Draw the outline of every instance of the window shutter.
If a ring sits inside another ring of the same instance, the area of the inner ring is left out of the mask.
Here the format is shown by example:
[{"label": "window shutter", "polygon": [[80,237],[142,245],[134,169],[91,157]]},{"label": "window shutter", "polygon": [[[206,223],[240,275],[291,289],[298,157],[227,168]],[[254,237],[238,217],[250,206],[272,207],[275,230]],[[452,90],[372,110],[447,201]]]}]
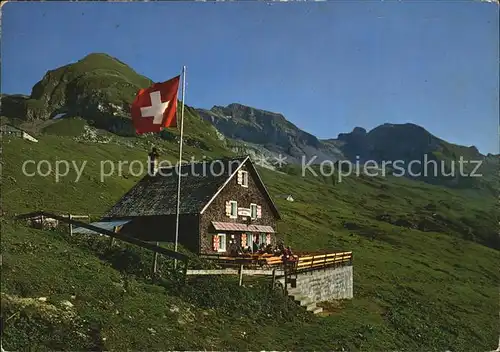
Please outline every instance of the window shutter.
[{"label": "window shutter", "polygon": [[242,180],[243,178],[241,170],[239,171],[238,172],[237,176],[238,184],[240,185],[242,184]]},{"label": "window shutter", "polygon": [[214,235],[213,238],[213,249],[214,251],[218,251],[219,247],[219,237],[218,235]]},{"label": "window shutter", "polygon": [[219,240],[218,245],[218,249],[221,250],[225,251],[226,249],[226,236],[224,235],[219,235],[218,238]]},{"label": "window shutter", "polygon": [[246,246],[247,237],[246,234],[242,234],[241,237],[241,246],[242,248]]},{"label": "window shutter", "polygon": [[225,204],[226,210],[226,216],[230,216],[231,214],[231,205],[230,201],[226,201],[226,206]]},{"label": "window shutter", "polygon": [[266,241],[266,235],[263,233],[262,232],[259,236],[259,244],[264,244]]},{"label": "window shutter", "polygon": [[271,236],[272,235],[268,234],[266,236],[266,244],[269,244],[267,245],[271,244]]},{"label": "window shutter", "polygon": [[261,218],[262,216],[262,211],[261,206],[258,205],[257,208],[257,218]]},{"label": "window shutter", "polygon": [[255,239],[253,234],[249,233],[247,236],[247,245],[248,247],[253,248],[253,243]]}]

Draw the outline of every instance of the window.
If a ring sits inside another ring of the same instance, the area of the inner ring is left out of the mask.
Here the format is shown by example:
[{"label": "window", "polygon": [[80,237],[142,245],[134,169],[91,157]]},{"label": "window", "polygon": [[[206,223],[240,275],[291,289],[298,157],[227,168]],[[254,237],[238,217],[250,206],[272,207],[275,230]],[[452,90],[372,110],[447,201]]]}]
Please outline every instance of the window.
[{"label": "window", "polygon": [[238,184],[242,185],[244,187],[248,187],[248,172],[246,171],[240,170],[238,173]]},{"label": "window", "polygon": [[248,187],[248,172],[246,171],[242,171],[242,186],[244,187]]},{"label": "window", "polygon": [[251,203],[250,206],[251,219],[256,219],[257,217],[257,204]]},{"label": "window", "polygon": [[237,211],[238,213],[237,202],[235,201],[230,201],[230,217],[233,218],[237,218]]},{"label": "window", "polygon": [[253,252],[253,243],[254,241],[253,236],[254,238],[253,234],[249,234],[251,233],[247,234],[247,245]]},{"label": "window", "polygon": [[267,244],[266,241],[267,243],[266,238],[266,234],[264,233],[260,233],[259,244],[259,245],[266,244]]},{"label": "window", "polygon": [[220,252],[225,252],[226,250],[226,234],[219,233],[217,235],[219,239],[219,245],[217,251]]}]

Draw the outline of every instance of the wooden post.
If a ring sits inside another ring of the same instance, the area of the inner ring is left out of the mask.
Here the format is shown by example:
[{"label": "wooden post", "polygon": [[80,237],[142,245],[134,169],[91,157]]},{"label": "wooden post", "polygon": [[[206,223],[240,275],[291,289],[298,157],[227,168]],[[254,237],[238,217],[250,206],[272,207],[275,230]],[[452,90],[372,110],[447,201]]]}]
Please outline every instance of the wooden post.
[{"label": "wooden post", "polygon": [[152,271],[152,275],[155,274],[156,274],[157,270],[157,259],[158,253],[156,252],[154,252],[153,260]]},{"label": "wooden post", "polygon": [[[73,230],[72,224],[70,222],[69,227],[69,233],[71,237],[73,234],[72,230]],[[70,220],[72,219],[72,215],[70,214],[68,214],[68,219]]]},{"label": "wooden post", "polygon": [[156,252],[154,252],[153,261],[153,267],[152,272],[153,270],[153,274],[157,272],[157,267],[158,253]]},{"label": "wooden post", "polygon": [[276,275],[276,271],[275,267],[272,271],[272,278],[271,289],[274,290],[275,286]]},{"label": "wooden post", "polygon": [[182,284],[186,284],[187,280],[187,277],[188,263],[190,261],[186,260],[185,259],[184,264],[183,273]]},{"label": "wooden post", "polygon": [[284,261],[284,288],[283,292],[285,301],[285,307],[288,307],[288,301],[289,299],[288,294],[288,290],[287,288],[289,279],[288,278],[288,271],[286,259]]},{"label": "wooden post", "polygon": [[289,279],[288,277],[289,273],[287,260],[285,258],[284,263],[284,293],[285,297],[288,296],[287,292],[288,292],[287,288]]},{"label": "wooden post", "polygon": [[243,270],[243,264],[241,264],[239,270],[239,286],[242,286]]},{"label": "wooden post", "polygon": [[[109,247],[111,248],[113,247],[115,238],[110,236],[109,235],[110,239],[110,242]],[[117,230],[117,226],[114,226],[113,228],[113,232],[115,232],[116,234]]]}]

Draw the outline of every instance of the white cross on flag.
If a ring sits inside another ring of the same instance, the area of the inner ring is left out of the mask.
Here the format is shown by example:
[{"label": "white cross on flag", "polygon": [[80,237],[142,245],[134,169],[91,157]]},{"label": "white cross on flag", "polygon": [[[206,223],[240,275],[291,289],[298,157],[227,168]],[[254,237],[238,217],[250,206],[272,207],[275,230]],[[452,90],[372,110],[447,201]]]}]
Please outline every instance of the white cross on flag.
[{"label": "white cross on flag", "polygon": [[149,132],[160,132],[162,128],[176,127],[177,98],[180,76],[176,76],[168,81],[154,84],[149,88],[139,90],[131,107],[131,113],[134,126],[137,133],[141,134]]}]

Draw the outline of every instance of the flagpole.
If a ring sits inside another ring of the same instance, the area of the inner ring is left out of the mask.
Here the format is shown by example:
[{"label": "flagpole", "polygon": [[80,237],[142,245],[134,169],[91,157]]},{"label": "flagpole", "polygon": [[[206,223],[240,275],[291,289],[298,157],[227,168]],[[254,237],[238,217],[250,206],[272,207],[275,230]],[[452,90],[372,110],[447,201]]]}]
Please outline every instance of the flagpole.
[{"label": "flagpole", "polygon": [[[175,247],[174,249],[176,253],[178,250],[179,220],[180,206],[181,178],[181,166],[182,162],[183,140],[184,114],[185,89],[186,77],[186,66],[183,66],[182,75],[182,87],[181,110],[180,135],[179,159],[178,170],[178,175],[177,198],[176,223],[175,240]],[[174,269],[178,268],[177,267],[177,259],[174,259]]]}]

